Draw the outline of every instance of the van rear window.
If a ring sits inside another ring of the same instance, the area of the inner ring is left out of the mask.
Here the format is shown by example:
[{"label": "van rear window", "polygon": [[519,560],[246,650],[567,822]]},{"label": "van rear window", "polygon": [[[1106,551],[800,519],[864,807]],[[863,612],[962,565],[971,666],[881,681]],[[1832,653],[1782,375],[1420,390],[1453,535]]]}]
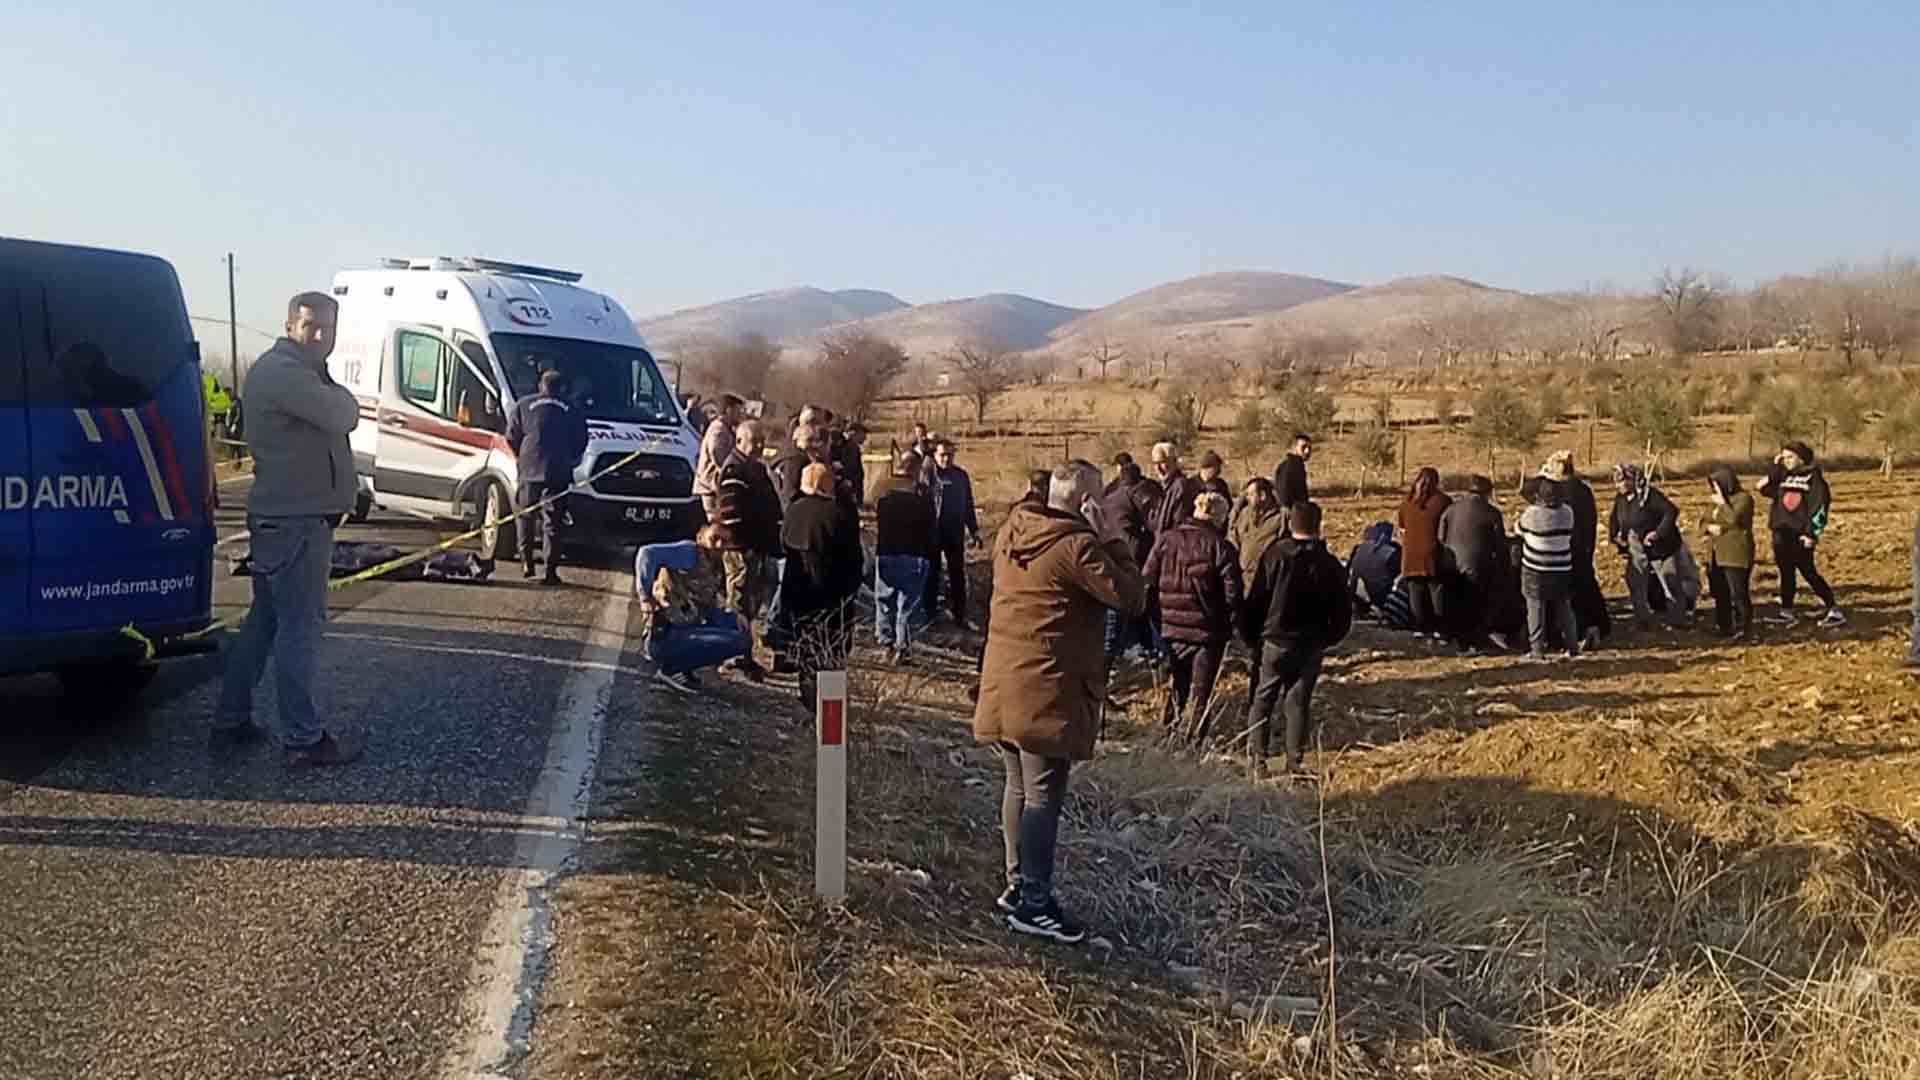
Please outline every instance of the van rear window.
[{"label": "van rear window", "polygon": [[[175,275],[163,261],[138,256],[44,245],[0,246],[0,259],[12,262],[13,303],[24,386],[16,386],[12,398],[41,406],[134,407],[151,399],[160,386],[197,355]],[[0,377],[0,393],[6,393],[7,381]]]}]

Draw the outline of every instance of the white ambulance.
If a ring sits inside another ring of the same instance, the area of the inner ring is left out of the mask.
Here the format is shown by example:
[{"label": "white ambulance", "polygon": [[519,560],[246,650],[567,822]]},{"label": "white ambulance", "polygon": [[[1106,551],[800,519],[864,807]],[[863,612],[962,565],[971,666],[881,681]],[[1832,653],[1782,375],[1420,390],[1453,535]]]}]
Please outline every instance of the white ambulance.
[{"label": "white ambulance", "polygon": [[[698,525],[699,503],[691,492],[699,439],[627,313],[608,296],[579,287],[579,273],[484,259],[383,259],[380,269],[340,271],[330,290],[340,306],[337,345],[328,365],[335,379],[356,393],[362,418],[351,439],[361,491],[356,518],[377,507],[480,525],[507,516],[518,488],[515,456],[504,439],[514,401],[535,392],[540,372],[556,368],[571,377],[571,400],[587,417],[591,441],[575,478],[581,482],[638,450],[641,456],[574,493],[568,507],[575,524],[569,543],[605,548],[690,535]],[[485,530],[479,543],[484,558],[511,559],[517,554],[516,529],[512,526]]]}]

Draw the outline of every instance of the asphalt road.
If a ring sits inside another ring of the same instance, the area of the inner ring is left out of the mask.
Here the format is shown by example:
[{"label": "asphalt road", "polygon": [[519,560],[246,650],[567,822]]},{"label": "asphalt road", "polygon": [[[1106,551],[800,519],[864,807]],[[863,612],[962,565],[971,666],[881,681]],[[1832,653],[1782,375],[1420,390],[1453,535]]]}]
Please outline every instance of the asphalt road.
[{"label": "asphalt road", "polygon": [[[540,775],[571,674],[616,662],[606,723],[637,713],[646,692],[632,632],[595,650],[589,630],[631,578],[611,559],[603,569],[569,568],[572,586],[556,591],[521,582],[515,567],[493,584],[369,583],[338,592],[321,663],[322,709],[329,725],[367,740],[366,758],[345,769],[290,771],[272,744],[216,758],[205,743],[221,659],[170,661],[146,693],[112,715],[79,715],[49,678],[0,680],[0,1078],[439,1077],[471,1024],[462,1003],[482,933],[503,883],[523,868],[526,805]],[[410,549],[438,540],[429,524],[379,515],[340,538],[377,540]],[[244,608],[248,583],[217,566],[216,601],[223,612]],[[277,731],[270,669],[257,697],[256,718]],[[243,527],[233,508],[222,514],[224,536]]]}]

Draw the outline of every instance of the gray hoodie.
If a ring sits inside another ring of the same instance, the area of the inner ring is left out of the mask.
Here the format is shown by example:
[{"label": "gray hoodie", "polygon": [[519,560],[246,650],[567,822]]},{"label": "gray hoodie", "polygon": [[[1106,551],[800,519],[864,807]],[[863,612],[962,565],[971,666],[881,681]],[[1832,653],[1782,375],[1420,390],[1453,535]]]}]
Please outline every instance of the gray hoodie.
[{"label": "gray hoodie", "polygon": [[248,503],[249,514],[264,517],[343,515],[353,509],[356,493],[355,471],[348,435],[359,423],[359,405],[352,392],[332,381],[323,364],[315,364],[293,343],[283,337],[253,363],[243,383],[247,441],[256,466]]}]

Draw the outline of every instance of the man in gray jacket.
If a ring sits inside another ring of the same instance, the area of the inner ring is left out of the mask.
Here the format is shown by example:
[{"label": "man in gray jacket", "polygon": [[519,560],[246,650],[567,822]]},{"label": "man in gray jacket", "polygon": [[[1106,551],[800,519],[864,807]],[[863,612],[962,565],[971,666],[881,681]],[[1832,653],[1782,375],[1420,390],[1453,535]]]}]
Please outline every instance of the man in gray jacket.
[{"label": "man in gray jacket", "polygon": [[248,497],[252,598],[250,610],[230,649],[211,743],[219,751],[265,738],[266,731],[251,720],[253,693],[272,654],[287,762],[291,766],[343,765],[358,756],[359,748],[346,746],[325,729],[316,711],[313,685],[326,606],[334,527],[355,504],[355,472],[348,436],[359,421],[359,405],[352,392],[332,381],[325,364],[333,349],[338,304],[323,293],[300,293],[289,302],[286,335],[255,361],[245,379],[249,447],[255,462],[254,481]]},{"label": "man in gray jacket", "polygon": [[1459,590],[1465,603],[1449,607],[1460,612],[1455,632],[1463,648],[1473,650],[1486,644],[1493,597],[1497,595],[1500,578],[1509,558],[1504,518],[1500,510],[1491,504],[1494,483],[1484,475],[1472,476],[1468,494],[1449,505],[1438,521],[1438,540],[1445,550],[1457,580],[1448,583]]}]

